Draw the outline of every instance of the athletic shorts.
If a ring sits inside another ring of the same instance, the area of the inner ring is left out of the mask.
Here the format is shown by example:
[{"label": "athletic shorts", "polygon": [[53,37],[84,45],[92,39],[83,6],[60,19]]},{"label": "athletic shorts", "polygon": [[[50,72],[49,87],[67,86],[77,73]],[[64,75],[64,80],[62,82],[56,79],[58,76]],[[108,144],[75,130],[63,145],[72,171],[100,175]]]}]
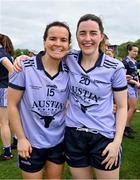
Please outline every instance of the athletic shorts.
[{"label": "athletic shorts", "polygon": [[99,133],[95,132],[96,133],[91,132],[81,131],[77,130],[77,128],[66,127],[65,134],[65,152],[66,160],[69,166],[77,168],[76,167],[82,168],[80,167],[86,167],[90,166],[96,168],[96,169],[105,170],[110,171],[108,170],[113,170],[119,167],[120,166],[121,158],[121,146],[119,152],[117,166],[113,165],[111,169],[105,169],[105,164],[102,165],[101,163],[106,157],[107,156],[102,156],[102,153],[106,146],[114,140],[112,139],[110,139],[104,136]]},{"label": "athletic shorts", "polygon": [[137,99],[138,97],[138,88],[134,87],[133,87],[130,85],[128,85],[128,99],[135,98]]},{"label": "athletic shorts", "polygon": [[42,148],[44,149],[40,149],[33,147],[32,146],[32,150],[31,157],[26,160],[20,156],[18,156],[18,165],[22,170],[27,172],[31,172],[31,173],[40,171],[44,166],[47,160],[57,164],[63,164],[65,162],[64,147],[64,143],[60,143],[62,144],[59,144],[54,147],[48,149]]},{"label": "athletic shorts", "polygon": [[7,107],[7,88],[0,88],[0,107]]}]

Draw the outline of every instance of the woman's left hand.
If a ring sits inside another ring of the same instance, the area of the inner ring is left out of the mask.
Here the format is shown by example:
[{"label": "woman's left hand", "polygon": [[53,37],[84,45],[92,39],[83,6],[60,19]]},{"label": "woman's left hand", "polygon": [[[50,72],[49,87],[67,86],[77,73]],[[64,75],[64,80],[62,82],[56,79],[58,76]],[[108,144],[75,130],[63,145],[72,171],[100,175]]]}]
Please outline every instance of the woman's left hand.
[{"label": "woman's left hand", "polygon": [[105,167],[105,169],[111,169],[114,163],[116,167],[117,166],[118,158],[119,145],[114,142],[111,143],[110,142],[104,150],[102,154],[102,156],[108,155],[106,157],[102,162],[102,164],[106,164]]}]

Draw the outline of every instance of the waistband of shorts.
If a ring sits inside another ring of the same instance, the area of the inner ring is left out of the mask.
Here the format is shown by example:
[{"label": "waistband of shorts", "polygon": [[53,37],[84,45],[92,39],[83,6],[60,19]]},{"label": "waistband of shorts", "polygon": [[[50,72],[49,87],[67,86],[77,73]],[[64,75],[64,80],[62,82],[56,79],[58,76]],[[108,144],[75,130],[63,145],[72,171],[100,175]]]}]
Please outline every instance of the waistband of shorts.
[{"label": "waistband of shorts", "polygon": [[96,134],[100,133],[99,132],[99,131],[95,129],[86,127],[87,126],[79,127],[72,127],[66,126],[66,128],[75,129],[73,130],[84,132]]}]

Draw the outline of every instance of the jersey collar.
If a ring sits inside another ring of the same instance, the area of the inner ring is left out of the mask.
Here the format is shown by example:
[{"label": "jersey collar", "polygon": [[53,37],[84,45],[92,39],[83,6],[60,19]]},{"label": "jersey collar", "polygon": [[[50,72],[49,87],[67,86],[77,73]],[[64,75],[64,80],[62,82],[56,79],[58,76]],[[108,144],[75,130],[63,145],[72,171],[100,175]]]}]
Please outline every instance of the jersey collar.
[{"label": "jersey collar", "polygon": [[[102,64],[103,57],[104,53],[100,51],[99,52],[99,56],[95,64],[94,68],[97,67],[101,66]],[[80,51],[78,61],[79,64],[81,64],[82,56],[82,51]]]},{"label": "jersey collar", "polygon": [[[42,61],[42,57],[45,53],[45,51],[41,51],[37,54],[36,58],[37,64],[37,69],[41,70],[45,70],[44,69]],[[62,71],[63,70],[62,66],[62,62],[60,62],[59,69],[59,71]]]}]

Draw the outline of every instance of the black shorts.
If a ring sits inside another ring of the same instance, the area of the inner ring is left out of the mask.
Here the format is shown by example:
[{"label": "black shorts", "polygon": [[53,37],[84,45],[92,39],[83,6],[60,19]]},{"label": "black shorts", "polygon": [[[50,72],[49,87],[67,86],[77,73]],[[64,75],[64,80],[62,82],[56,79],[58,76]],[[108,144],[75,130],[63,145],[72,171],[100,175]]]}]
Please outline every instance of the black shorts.
[{"label": "black shorts", "polygon": [[45,164],[47,160],[57,164],[63,164],[65,162],[64,147],[64,143],[60,143],[62,144],[59,144],[54,147],[46,149],[45,148],[41,149],[40,149],[33,147],[32,146],[32,150],[31,157],[26,160],[20,156],[18,156],[18,162],[19,166],[23,171],[30,172],[37,172],[41,170]]},{"label": "black shorts", "polygon": [[65,152],[66,160],[69,166],[74,167],[86,167],[90,166],[98,169],[105,170],[113,170],[119,167],[120,166],[121,158],[121,146],[119,152],[117,166],[113,165],[111,169],[105,169],[105,164],[101,164],[101,163],[106,157],[107,156],[102,156],[102,153],[105,148],[109,143],[113,141],[113,139],[110,139],[104,136],[99,133],[97,133],[82,131],[77,130],[77,128],[66,127],[65,134],[65,141],[64,139],[65,145]]}]

